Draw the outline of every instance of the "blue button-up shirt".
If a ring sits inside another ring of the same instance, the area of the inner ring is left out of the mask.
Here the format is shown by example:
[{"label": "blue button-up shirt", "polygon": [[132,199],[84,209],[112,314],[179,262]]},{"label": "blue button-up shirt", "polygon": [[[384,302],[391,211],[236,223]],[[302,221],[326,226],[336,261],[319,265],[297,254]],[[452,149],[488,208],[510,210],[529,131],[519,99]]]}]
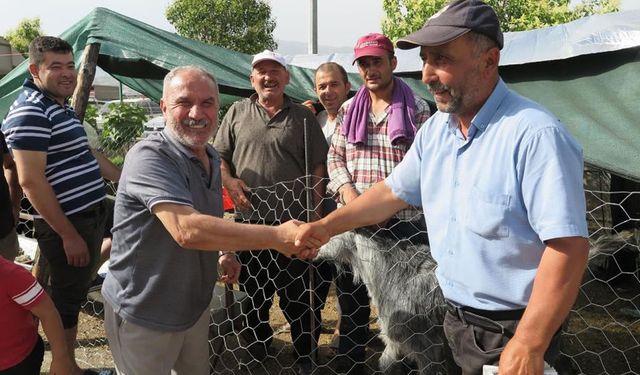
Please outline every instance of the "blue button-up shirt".
[{"label": "blue button-up shirt", "polygon": [[513,92],[500,80],[491,95],[473,119],[466,139],[460,132],[456,115],[438,112],[421,127],[411,148],[403,160],[386,180],[386,184],[401,199],[410,204],[423,207],[433,256],[438,263],[437,275],[446,298],[461,305],[488,310],[500,310],[520,308],[527,305],[535,276],[545,246],[544,241],[556,238],[587,235],[585,198],[582,184],[583,164],[581,147],[553,115],[537,104]]}]

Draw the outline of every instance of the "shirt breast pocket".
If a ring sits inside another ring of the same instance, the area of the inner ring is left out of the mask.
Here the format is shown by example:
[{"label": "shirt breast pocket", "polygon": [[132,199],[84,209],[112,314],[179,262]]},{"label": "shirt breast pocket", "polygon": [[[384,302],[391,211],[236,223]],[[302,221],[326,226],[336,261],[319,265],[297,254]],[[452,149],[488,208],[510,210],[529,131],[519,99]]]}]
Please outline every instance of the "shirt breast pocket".
[{"label": "shirt breast pocket", "polygon": [[298,131],[299,130],[294,127],[298,126],[295,124],[287,123],[279,129],[273,134],[278,138],[277,142],[280,144],[283,149],[287,150],[290,154],[294,155],[298,155],[303,149],[303,138],[304,134],[302,130]]},{"label": "shirt breast pocket", "polygon": [[466,205],[463,221],[466,228],[482,237],[490,239],[504,238],[509,236],[509,227],[507,224],[507,218],[510,206],[511,196],[507,194],[489,193],[481,190],[475,186],[473,186]]}]

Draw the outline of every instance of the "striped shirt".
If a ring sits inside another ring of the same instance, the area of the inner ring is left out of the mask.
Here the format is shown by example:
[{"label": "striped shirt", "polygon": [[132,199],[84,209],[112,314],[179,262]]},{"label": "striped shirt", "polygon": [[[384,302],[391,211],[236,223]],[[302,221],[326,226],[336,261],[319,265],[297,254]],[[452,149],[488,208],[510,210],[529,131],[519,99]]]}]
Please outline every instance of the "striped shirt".
[{"label": "striped shirt", "polygon": [[[23,90],[16,101],[12,105],[1,126],[9,146],[12,150],[38,151],[47,153],[45,176],[53,189],[65,215],[76,213],[104,199],[105,189],[99,166],[89,148],[86,134],[73,109],[67,104],[63,107],[36,86],[32,80],[27,79],[23,86]],[[37,213],[33,217],[42,218]]]},{"label": "striped shirt", "polygon": [[[341,129],[344,117],[353,101],[353,98],[346,101],[338,111],[337,122],[328,155],[328,170],[330,181],[326,188],[331,192],[337,193],[339,188],[346,184],[351,184],[360,195],[376,183],[385,179],[403,158],[412,144],[399,142],[392,144],[387,132],[387,124],[389,116],[389,106],[377,120],[370,110],[367,125],[367,131],[368,137],[366,145],[348,143]],[[414,96],[416,105],[415,116],[415,123],[418,128],[430,117],[430,110],[428,104],[418,96]],[[397,213],[395,217],[401,220],[415,221],[422,220],[421,210],[411,207]]]}]

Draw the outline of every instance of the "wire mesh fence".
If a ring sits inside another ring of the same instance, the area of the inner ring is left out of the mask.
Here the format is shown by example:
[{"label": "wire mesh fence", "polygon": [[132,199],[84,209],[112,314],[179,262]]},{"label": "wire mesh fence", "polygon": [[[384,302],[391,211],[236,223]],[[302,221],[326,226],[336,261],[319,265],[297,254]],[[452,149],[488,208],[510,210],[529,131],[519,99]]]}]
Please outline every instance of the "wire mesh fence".
[{"label": "wire mesh fence", "polygon": [[[386,233],[387,229],[373,227],[340,236],[331,242],[333,249],[324,249],[320,260],[309,262],[283,260],[273,252],[243,254],[244,273],[252,263],[262,274],[253,272],[245,276],[243,285],[232,290],[221,284],[216,285],[211,307],[210,344],[211,374],[279,374],[296,373],[301,358],[312,358],[311,366],[323,374],[346,373],[350,368],[362,373],[408,373],[422,369],[426,373],[455,373],[449,365],[451,358],[442,335],[442,298],[433,273],[435,267],[427,245],[417,237],[408,239]],[[564,352],[580,374],[640,374],[640,215],[634,207],[640,197],[640,191],[611,191],[612,177],[605,171],[589,167],[585,172],[585,189],[591,248],[589,263],[576,303],[569,316],[563,336]],[[103,329],[101,296],[95,292],[90,294],[80,318],[77,354],[80,363],[87,367],[112,368],[113,364]],[[280,186],[252,190],[251,195],[258,198],[266,215],[274,212],[273,202],[290,201],[282,196],[293,192]],[[349,272],[355,274],[356,285],[350,295],[344,295],[344,288],[336,288],[334,279]],[[32,224],[22,219],[18,230],[23,236],[32,237]],[[371,298],[356,298],[358,281],[364,283]],[[311,321],[315,323],[317,342],[311,339]],[[26,214],[29,209],[26,200],[23,206]],[[313,271],[314,281],[310,283],[309,274]],[[294,200],[305,200],[304,196],[296,196]],[[347,301],[342,309],[338,301]],[[279,205],[278,211],[290,209]],[[256,332],[258,322],[262,331]],[[335,328],[342,328],[339,336]]]}]

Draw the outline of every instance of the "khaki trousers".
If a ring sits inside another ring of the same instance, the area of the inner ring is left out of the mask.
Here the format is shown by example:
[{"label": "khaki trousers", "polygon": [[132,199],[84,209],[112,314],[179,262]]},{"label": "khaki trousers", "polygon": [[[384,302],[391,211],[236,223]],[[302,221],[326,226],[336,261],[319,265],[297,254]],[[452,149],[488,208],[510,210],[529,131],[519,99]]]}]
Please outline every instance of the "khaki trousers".
[{"label": "khaki trousers", "polygon": [[209,375],[209,353],[208,338],[210,314],[208,308],[194,325],[185,331],[171,332],[158,331],[139,326],[125,320],[115,313],[109,302],[104,303],[105,329],[114,361],[117,373],[123,375]]}]

